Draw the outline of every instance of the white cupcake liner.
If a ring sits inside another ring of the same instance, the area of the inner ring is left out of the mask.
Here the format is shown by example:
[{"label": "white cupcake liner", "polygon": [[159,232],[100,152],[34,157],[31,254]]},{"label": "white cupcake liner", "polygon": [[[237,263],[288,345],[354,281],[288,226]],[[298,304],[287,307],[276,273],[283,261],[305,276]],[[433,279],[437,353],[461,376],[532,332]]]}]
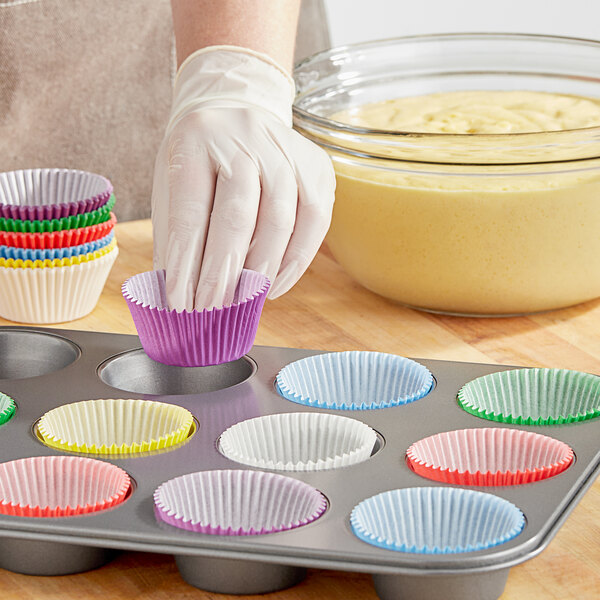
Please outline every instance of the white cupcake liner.
[{"label": "white cupcake liner", "polygon": [[218,535],[259,535],[292,529],[312,522],[323,514],[327,506],[326,498],[317,490],[304,482],[281,475],[266,472],[243,470],[216,470],[187,474],[161,484],[154,493],[155,511],[158,518],[171,525],[199,533]]},{"label": "white cupcake liner", "polygon": [[366,460],[370,457],[377,438],[375,431],[364,423],[346,417],[321,413],[286,413],[259,417],[241,422],[231,427],[222,434],[219,443],[220,450],[227,458],[243,464],[266,469],[294,471],[310,471],[332,469],[356,464]]},{"label": "white cupcake liner", "polygon": [[358,410],[386,408],[408,403],[420,399],[429,393],[433,384],[433,377],[427,368],[416,362],[400,356],[375,352],[350,351],[315,355],[289,364],[280,371],[276,379],[277,389],[286,399],[305,405],[331,409]]},{"label": "white cupcake liner", "polygon": [[67,451],[109,455],[127,454],[151,451],[170,447],[183,441],[188,438],[193,424],[193,417],[189,411],[179,406],[160,402],[132,399],[98,399],[62,405],[45,413],[38,423],[38,432],[47,445]]},{"label": "white cupcake liner", "polygon": [[0,513],[28,517],[54,517],[79,515],[106,509],[123,502],[130,488],[130,479],[126,472],[112,464],[89,458],[62,456],[45,456],[20,459],[0,464]]},{"label": "white cupcake liner", "polygon": [[573,450],[565,443],[547,436],[527,431],[497,427],[496,428],[463,429],[441,433],[419,440],[408,449],[407,456],[410,467],[421,476],[441,482],[463,485],[493,486],[523,484],[551,477],[565,470],[573,461]]},{"label": "white cupcake liner", "polygon": [[351,524],[354,534],[367,543],[386,549],[410,553],[439,554],[469,552],[492,547],[506,542],[517,536],[524,529],[525,521],[523,513],[510,502],[494,495],[460,488],[436,487],[420,487],[399,489],[381,493],[363,501],[354,508],[351,515]]},{"label": "white cupcake liner", "polygon": [[69,321],[80,318],[90,313],[96,306],[110,271],[118,255],[118,248],[116,247],[108,253],[96,259],[67,266],[46,268],[22,268],[0,267],[0,282],[3,292],[0,296],[0,316],[6,319],[19,322],[43,324]]}]

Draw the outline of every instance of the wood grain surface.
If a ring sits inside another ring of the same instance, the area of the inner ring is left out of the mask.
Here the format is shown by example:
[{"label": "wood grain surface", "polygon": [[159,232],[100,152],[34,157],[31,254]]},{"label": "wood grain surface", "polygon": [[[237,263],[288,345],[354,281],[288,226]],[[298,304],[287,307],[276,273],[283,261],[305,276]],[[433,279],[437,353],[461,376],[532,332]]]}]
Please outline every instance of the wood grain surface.
[{"label": "wood grain surface", "polygon": [[[266,302],[256,344],[329,350],[367,349],[414,357],[531,366],[558,367],[600,373],[600,300],[553,312],[514,318],[463,318],[435,315],[405,308],[371,293],[350,279],[323,248],[298,285],[281,299]],[[54,577],[31,577],[0,570],[0,595],[2,599],[97,600],[204,600],[228,597],[198,590],[182,582],[171,555],[126,552],[101,569],[77,575]],[[541,555],[511,570],[502,600],[600,600],[600,479],[590,489],[550,545]],[[137,221],[117,225],[117,236],[121,252],[98,305],[90,316],[58,327],[135,334],[135,329],[120,291],[121,283],[131,274],[151,269],[152,243],[150,221]],[[296,587],[266,596],[279,600],[376,600],[376,595],[369,575],[310,569],[308,578]],[[241,599],[257,596],[237,596]],[[0,319],[2,325],[11,323]]]}]

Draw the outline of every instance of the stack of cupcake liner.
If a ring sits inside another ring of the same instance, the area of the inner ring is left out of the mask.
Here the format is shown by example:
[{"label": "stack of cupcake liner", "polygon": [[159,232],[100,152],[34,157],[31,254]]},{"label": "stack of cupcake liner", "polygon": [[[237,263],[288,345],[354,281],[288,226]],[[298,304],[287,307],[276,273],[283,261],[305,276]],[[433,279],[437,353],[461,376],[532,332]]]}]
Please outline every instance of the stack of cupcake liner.
[{"label": "stack of cupcake liner", "polygon": [[73,320],[89,314],[97,303],[109,273],[118,255],[118,250],[113,231],[116,219],[112,212],[115,202],[112,186],[106,178],[92,173],[63,169],[30,169],[0,174],[0,280],[3,290],[0,296],[0,316],[13,321],[29,323],[55,323]]},{"label": "stack of cupcake liner", "polygon": [[12,398],[5,394],[0,392],[0,425],[1,425],[9,421],[13,416],[15,412],[16,408],[15,402]]}]

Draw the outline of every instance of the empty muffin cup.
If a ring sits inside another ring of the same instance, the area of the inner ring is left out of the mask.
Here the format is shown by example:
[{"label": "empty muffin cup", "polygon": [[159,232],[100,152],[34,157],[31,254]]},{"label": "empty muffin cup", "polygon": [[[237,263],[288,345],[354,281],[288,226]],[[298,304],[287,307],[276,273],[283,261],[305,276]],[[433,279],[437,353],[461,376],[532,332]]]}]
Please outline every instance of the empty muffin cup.
[{"label": "empty muffin cup", "polygon": [[491,494],[459,488],[435,487],[418,487],[393,490],[378,494],[361,502],[353,509],[350,520],[353,532],[360,539],[372,545],[386,549],[410,553],[435,554],[464,553],[489,548],[509,541],[521,532],[525,524],[524,514],[515,506],[506,500]]},{"label": "empty muffin cup", "polygon": [[15,402],[12,398],[7,395],[0,392],[0,425],[4,424],[11,419],[15,412],[16,408]]},{"label": "empty muffin cup", "polygon": [[75,256],[54,261],[32,262],[0,259],[0,284],[4,292],[0,297],[0,316],[12,321],[39,324],[64,322],[80,318],[90,313],[97,304],[109,273],[118,255],[118,248],[113,245],[102,249],[92,254]]},{"label": "empty muffin cup", "polygon": [[557,475],[569,467],[573,460],[573,450],[565,443],[547,436],[531,432],[497,427],[497,428],[463,429],[441,433],[419,440],[407,450],[408,465],[418,474],[429,479],[451,484],[485,486],[515,485],[537,481]]},{"label": "empty muffin cup", "polygon": [[259,417],[237,423],[228,429],[221,435],[219,443],[220,450],[227,458],[250,466],[273,470],[308,471],[331,469],[348,466],[362,462],[369,458],[377,440],[376,432],[365,423],[342,416],[320,413],[285,413]]},{"label": "empty muffin cup", "polygon": [[37,168],[0,173],[0,217],[11,219],[32,220],[44,220],[59,219],[72,215],[94,211],[107,204],[113,193],[113,188],[109,180],[98,174],[77,170],[50,168]]},{"label": "empty muffin cup", "polygon": [[118,455],[140,453],[170,448],[190,437],[193,426],[193,418],[190,412],[183,407],[159,402],[131,399],[97,399],[62,405],[45,413],[38,422],[37,428],[39,436],[46,445],[65,451],[107,455]]},{"label": "empty muffin cup", "polygon": [[466,411],[478,417],[501,422],[531,425],[551,425],[583,421],[600,416],[600,377],[591,374],[563,369],[530,368],[500,371],[474,379],[461,388],[457,397],[460,406]]},{"label": "empty muffin cup", "polygon": [[426,367],[412,360],[400,356],[375,352],[349,351],[315,355],[293,362],[282,369],[278,374],[276,380],[277,389],[281,395],[287,399],[305,405],[331,409],[358,410],[386,408],[409,403],[418,400],[429,393],[433,384],[433,376]]},{"label": "empty muffin cup", "polygon": [[269,286],[269,279],[264,275],[255,271],[243,270],[231,305],[220,308],[177,312],[168,308],[166,293],[165,271],[147,271],[136,275],[123,282],[122,293],[127,302],[142,345],[149,357],[156,361],[169,365],[189,367],[215,365],[239,359],[251,349],[255,338],[261,313]]}]

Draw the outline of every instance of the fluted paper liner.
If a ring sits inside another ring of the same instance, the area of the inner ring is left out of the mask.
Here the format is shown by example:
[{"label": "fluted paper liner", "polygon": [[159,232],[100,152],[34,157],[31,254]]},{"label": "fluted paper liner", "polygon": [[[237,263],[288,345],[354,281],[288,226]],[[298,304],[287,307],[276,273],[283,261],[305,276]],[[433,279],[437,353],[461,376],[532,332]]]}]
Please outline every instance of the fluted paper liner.
[{"label": "fluted paper liner", "polygon": [[515,506],[506,500],[491,494],[458,488],[436,487],[417,487],[400,489],[384,492],[362,501],[352,510],[350,522],[355,535],[369,544],[386,549],[410,553],[439,554],[469,552],[493,547],[511,540],[521,532],[525,524],[524,514]]},{"label": "fluted paper liner", "polygon": [[86,227],[51,232],[39,233],[27,233],[0,231],[0,245],[6,245],[20,248],[41,249],[49,249],[80,245],[97,240],[109,234],[113,229],[117,221],[115,215],[111,211],[109,221]]},{"label": "fluted paper liner", "polygon": [[231,305],[208,310],[179,312],[168,308],[166,296],[164,271],[151,271],[135,275],[124,282],[122,292],[127,302],[143,348],[150,358],[165,364],[189,367],[215,365],[239,359],[250,350],[254,342],[261,313],[269,286],[269,279],[261,273],[243,270]]},{"label": "fluted paper liner", "polygon": [[92,253],[105,247],[112,243],[114,239],[114,233],[112,230],[108,235],[95,241],[75,246],[50,249],[37,249],[21,248],[9,246],[0,246],[0,258],[19,260],[41,261],[67,258],[79,255]]},{"label": "fluted paper liner", "polygon": [[273,533],[296,528],[314,521],[323,514],[327,506],[326,498],[316,489],[301,481],[273,473],[245,470],[217,470],[192,473],[168,481],[160,485],[154,493],[155,511],[158,518],[172,526],[200,533],[219,535],[252,535]]},{"label": "fluted paper liner", "polygon": [[26,458],[0,464],[0,513],[4,514],[27,517],[62,517],[79,515],[103,510],[119,504],[125,499],[131,485],[130,478],[124,470],[112,464],[90,458],[63,456],[43,456]]},{"label": "fluted paper liner", "polygon": [[461,388],[458,394],[458,402],[464,410],[478,417],[501,422],[530,425],[551,425],[581,421],[600,416],[600,377],[591,374],[563,369],[530,368],[502,371],[474,379]]},{"label": "fluted paper liner", "polygon": [[130,399],[97,399],[62,405],[44,414],[38,424],[38,433],[47,445],[62,450],[92,454],[116,455],[137,453],[169,448],[188,438],[193,424],[193,417],[189,411],[179,406],[160,402]]},{"label": "fluted paper liner", "polygon": [[29,169],[0,173],[0,217],[25,220],[45,220],[58,219],[73,215],[97,210],[108,202],[113,192],[111,182],[103,176],[88,172],[68,169],[47,168],[45,169]]},{"label": "fluted paper liner", "polygon": [[15,403],[13,399],[7,395],[0,392],[0,425],[4,424],[12,418],[16,409]]},{"label": "fluted paper liner", "polygon": [[315,355],[293,362],[282,369],[277,376],[276,382],[278,391],[287,399],[305,405],[331,409],[356,410],[385,408],[408,403],[420,399],[429,393],[433,384],[433,377],[427,368],[416,362],[400,356],[375,352],[351,351]]},{"label": "fluted paper liner", "polygon": [[0,230],[9,232],[36,233],[50,232],[85,227],[108,221],[110,217],[110,213],[116,201],[113,195],[106,204],[100,208],[91,212],[80,213],[63,217],[58,219],[30,220],[24,220],[0,217]]},{"label": "fluted paper liner", "polygon": [[345,417],[321,413],[285,413],[260,417],[237,423],[225,431],[220,438],[220,450],[227,458],[243,464],[266,469],[296,471],[309,471],[331,469],[352,465],[368,459],[377,439],[375,431],[365,423]]},{"label": "fluted paper liner", "polygon": [[82,317],[90,313],[96,306],[109,273],[118,255],[118,248],[114,247],[110,252],[96,259],[82,262],[68,266],[48,268],[20,268],[0,267],[0,286],[4,291],[0,296],[0,316],[12,321],[28,323],[55,323],[69,321]]},{"label": "fluted paper liner", "polygon": [[492,486],[523,484],[551,477],[565,470],[573,462],[573,450],[565,443],[547,436],[532,432],[497,427],[497,428],[462,429],[437,434],[420,440],[411,446],[407,452],[407,459],[411,468],[421,476],[440,482],[463,485]]}]

